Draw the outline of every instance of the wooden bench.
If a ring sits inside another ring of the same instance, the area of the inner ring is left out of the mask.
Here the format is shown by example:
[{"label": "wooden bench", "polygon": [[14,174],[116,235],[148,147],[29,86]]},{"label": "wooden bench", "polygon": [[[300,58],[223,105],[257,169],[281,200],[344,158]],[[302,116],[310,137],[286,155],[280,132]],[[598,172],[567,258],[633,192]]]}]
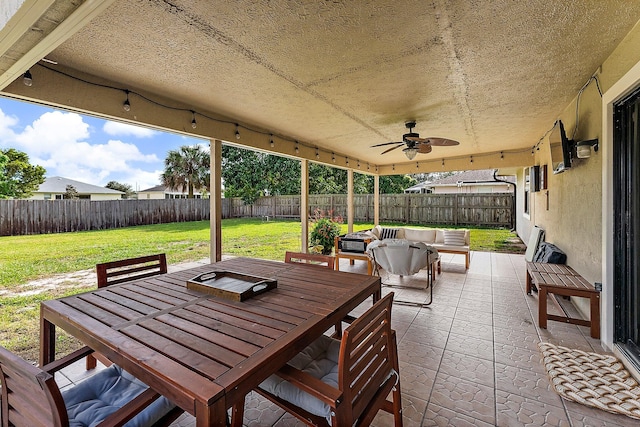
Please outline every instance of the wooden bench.
[{"label": "wooden bench", "polygon": [[[530,295],[533,286],[536,286],[539,292],[539,327],[546,329],[548,320],[558,321],[590,327],[590,333],[592,338],[600,338],[600,292],[596,290],[594,286],[567,265],[527,262],[526,292]],[[590,320],[571,318],[555,298],[551,298],[565,314],[565,316],[552,315],[547,312],[547,294],[570,297],[572,296],[590,299]]]}]

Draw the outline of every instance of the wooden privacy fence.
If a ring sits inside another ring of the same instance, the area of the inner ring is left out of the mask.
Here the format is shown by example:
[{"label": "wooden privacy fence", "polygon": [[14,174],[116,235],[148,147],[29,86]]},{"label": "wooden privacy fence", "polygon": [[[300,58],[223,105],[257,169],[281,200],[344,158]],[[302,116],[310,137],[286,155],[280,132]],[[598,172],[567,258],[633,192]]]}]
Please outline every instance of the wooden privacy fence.
[{"label": "wooden privacy fence", "polygon": [[[0,235],[42,234],[94,230],[163,223],[208,220],[210,212],[210,201],[206,199],[165,199],[161,200],[125,200],[103,201],[75,200],[0,200]],[[513,227],[514,201],[512,194],[497,193],[493,194],[388,194],[380,195],[380,221],[413,224],[425,224],[506,227]],[[240,198],[222,199],[222,218],[259,217],[263,218],[300,219],[300,196],[284,196],[262,197],[252,205],[245,205]],[[310,217],[317,208],[323,211],[333,211],[334,215],[347,216],[347,195],[310,195]],[[358,222],[374,222],[373,195],[354,195],[354,220]]]},{"label": "wooden privacy fence", "polygon": [[[413,224],[470,225],[497,227],[513,227],[515,199],[511,193],[466,193],[464,194],[380,194],[380,221]],[[262,197],[252,205],[245,205],[240,198],[223,199],[223,218],[261,217],[300,219],[300,196],[292,196],[282,196]],[[324,211],[332,210],[335,215],[347,216],[347,195],[309,195],[310,217],[317,208]],[[360,195],[354,195],[354,221],[363,222],[372,222],[374,214],[373,195]]]},{"label": "wooden privacy fence", "polygon": [[210,211],[210,201],[205,199],[172,199],[168,200],[123,200],[101,201],[79,200],[0,200],[0,235],[6,236],[11,235],[41,234],[119,228],[131,226],[177,222],[208,220]]}]

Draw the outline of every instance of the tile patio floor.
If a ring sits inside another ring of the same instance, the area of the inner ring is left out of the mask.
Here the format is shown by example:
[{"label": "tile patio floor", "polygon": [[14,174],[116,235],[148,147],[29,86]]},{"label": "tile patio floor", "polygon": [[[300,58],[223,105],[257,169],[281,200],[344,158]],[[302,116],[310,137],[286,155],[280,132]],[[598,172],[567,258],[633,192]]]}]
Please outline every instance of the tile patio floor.
[{"label": "tile patio floor", "polygon": [[[397,303],[392,310],[393,326],[397,332],[405,426],[640,426],[640,422],[621,415],[614,415],[561,399],[550,387],[537,345],[540,340],[587,351],[604,352],[598,341],[589,337],[589,328],[549,321],[547,331],[537,327],[537,294],[525,295],[525,263],[523,255],[473,252],[469,271],[465,272],[463,256],[442,254],[442,274],[437,276],[434,287],[434,302],[428,307],[419,307]],[[303,425],[253,392],[247,397],[244,424],[251,427],[284,427]],[[401,278],[381,271],[383,284],[412,286],[412,288],[383,287],[383,293],[395,291],[395,300],[417,303],[428,301],[428,292],[416,287],[425,285],[426,273],[422,272],[415,276]],[[86,376],[83,368],[77,366],[60,379],[61,386]],[[357,260],[353,267],[344,259],[340,270],[366,273],[365,263]],[[392,416],[380,412],[373,425],[380,427],[392,425]],[[174,427],[192,427],[196,422],[186,413],[174,423]],[[368,305],[364,305],[357,311],[364,311]],[[555,307],[549,304],[550,313]]]}]

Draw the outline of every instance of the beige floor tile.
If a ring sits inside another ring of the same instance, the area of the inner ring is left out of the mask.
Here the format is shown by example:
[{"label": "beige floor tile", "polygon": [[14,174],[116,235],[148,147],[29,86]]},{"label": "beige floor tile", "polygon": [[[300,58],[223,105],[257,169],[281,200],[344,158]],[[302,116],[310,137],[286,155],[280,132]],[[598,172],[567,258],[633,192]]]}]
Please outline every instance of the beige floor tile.
[{"label": "beige floor tile", "polygon": [[436,379],[430,401],[429,402],[437,405],[466,415],[472,418],[477,419],[492,424],[495,422],[495,407],[494,388],[462,379],[439,372]]},{"label": "beige floor tile", "polygon": [[447,350],[472,356],[492,361],[494,360],[494,345],[492,341],[466,336],[468,335],[451,333],[447,342],[446,349]]},{"label": "beige floor tile", "polygon": [[430,403],[427,408],[422,426],[427,427],[437,426],[438,427],[448,427],[452,426],[459,427],[486,427],[493,426],[493,423],[489,423],[476,419],[470,417],[464,414],[456,412],[453,410]]},{"label": "beige floor tile", "polygon": [[491,387],[494,387],[494,380],[495,374],[493,361],[479,358],[460,353],[450,351],[445,349],[438,373],[442,373]]},{"label": "beige floor tile", "polygon": [[499,390],[496,393],[497,426],[513,427],[518,426],[536,427],[545,426],[570,427],[570,424],[563,408],[549,405],[534,399],[527,398],[514,394]]}]

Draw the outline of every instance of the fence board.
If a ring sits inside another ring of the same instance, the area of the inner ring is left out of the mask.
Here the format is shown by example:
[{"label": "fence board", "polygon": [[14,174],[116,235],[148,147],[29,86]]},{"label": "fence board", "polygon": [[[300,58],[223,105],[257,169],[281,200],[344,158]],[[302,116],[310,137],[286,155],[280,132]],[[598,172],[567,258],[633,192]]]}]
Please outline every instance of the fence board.
[{"label": "fence board", "polygon": [[[0,200],[0,235],[40,234],[105,229],[163,223],[208,220],[210,204],[208,199],[172,199],[168,200],[126,200],[104,201],[74,200]],[[380,221],[412,224],[469,225],[504,227],[512,227],[513,210],[515,205],[512,195],[507,193],[489,194],[388,194],[380,195]],[[245,205],[240,198],[222,199],[222,218],[262,217],[300,219],[300,195],[262,197],[253,205]],[[346,219],[347,211],[347,195],[310,195],[308,216],[312,217],[315,210],[332,211],[335,216],[341,216]],[[373,195],[354,195],[354,220],[360,222],[373,222]]]}]

